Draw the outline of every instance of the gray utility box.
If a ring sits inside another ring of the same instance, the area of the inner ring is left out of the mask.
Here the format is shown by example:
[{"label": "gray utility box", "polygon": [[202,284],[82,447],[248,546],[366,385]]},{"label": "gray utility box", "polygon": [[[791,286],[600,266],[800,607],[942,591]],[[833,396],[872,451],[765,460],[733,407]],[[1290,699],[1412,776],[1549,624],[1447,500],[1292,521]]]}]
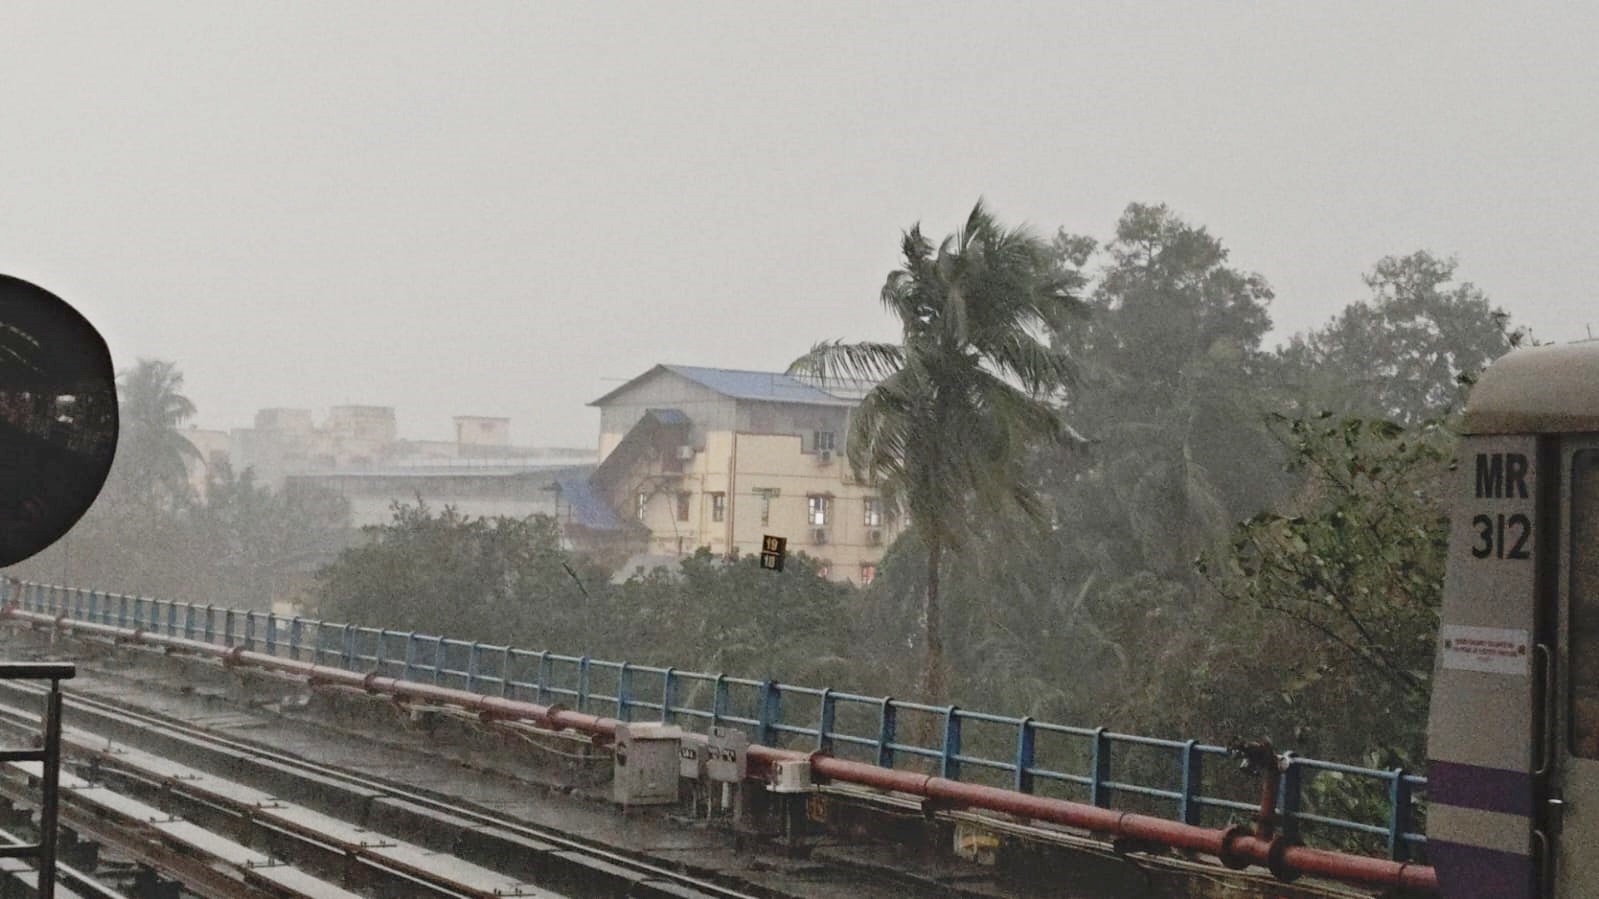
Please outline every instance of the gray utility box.
[{"label": "gray utility box", "polygon": [[706,773],[710,781],[728,783],[741,783],[747,774],[749,740],[747,734],[737,729],[714,726],[708,732],[706,747],[707,754]]},{"label": "gray utility box", "polygon": [[625,806],[671,804],[678,802],[679,791],[681,731],[676,727],[658,724],[625,724],[617,726],[614,757],[613,800]]}]

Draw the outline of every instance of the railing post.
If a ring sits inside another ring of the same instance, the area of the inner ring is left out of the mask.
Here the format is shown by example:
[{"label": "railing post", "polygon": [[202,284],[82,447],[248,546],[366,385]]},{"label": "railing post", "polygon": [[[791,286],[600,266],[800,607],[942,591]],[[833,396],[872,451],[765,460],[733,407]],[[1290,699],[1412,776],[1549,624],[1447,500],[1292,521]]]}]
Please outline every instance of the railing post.
[{"label": "railing post", "polygon": [[128,627],[129,615],[129,597],[125,594],[119,594],[118,599],[118,605],[117,622],[119,627],[124,628]]},{"label": "railing post", "polygon": [[1299,828],[1298,815],[1302,806],[1302,769],[1292,751],[1282,755],[1279,796],[1281,815],[1281,832],[1284,837],[1292,841],[1299,840]]},{"label": "railing post", "polygon": [[578,665],[577,694],[575,705],[576,711],[587,712],[590,687],[590,658],[586,653],[579,657]]},{"label": "railing post", "polygon": [[254,652],[254,645],[256,625],[256,614],[254,610],[247,610],[245,614],[244,629],[244,646],[246,651]]},{"label": "railing post", "polygon": [[1022,718],[1018,724],[1013,787],[1017,792],[1032,793],[1034,781],[1032,769],[1035,763],[1036,730],[1031,716]]},{"label": "railing post", "polygon": [[958,780],[960,771],[961,733],[961,721],[958,708],[951,704],[945,711],[944,730],[940,761],[941,777],[951,780]]},{"label": "railing post", "polygon": [[671,723],[673,710],[675,699],[676,677],[676,667],[667,667],[663,675],[661,703],[661,723]]},{"label": "railing post", "polygon": [[269,611],[265,618],[265,646],[267,654],[272,656],[276,656],[277,642],[277,621],[275,613]]},{"label": "railing post", "polygon": [[712,726],[720,726],[727,713],[729,692],[725,673],[718,673],[714,681],[713,690],[712,711],[711,722]]},{"label": "railing post", "polygon": [[481,643],[475,640],[470,646],[467,663],[467,676],[466,689],[470,692],[479,692],[479,682],[481,659]]},{"label": "railing post", "polygon": [[1181,797],[1179,805],[1179,818],[1185,824],[1196,825],[1201,823],[1202,806],[1199,799],[1203,778],[1203,757],[1198,748],[1198,741],[1191,739],[1185,741],[1181,749]]},{"label": "railing post", "polygon": [[183,632],[183,636],[187,639],[193,639],[195,630],[195,615],[196,609],[193,603],[185,603],[185,610]]},{"label": "railing post", "polygon": [[436,685],[440,684],[446,667],[447,655],[446,638],[440,636],[436,638],[432,683]]},{"label": "railing post", "polygon": [[511,695],[512,675],[514,656],[512,648],[507,644],[503,651],[500,685],[500,697],[507,697]]},{"label": "railing post", "polygon": [[541,649],[538,653],[538,662],[536,670],[536,703],[543,705],[548,705],[550,680],[552,674],[548,651]]},{"label": "railing post", "polygon": [[1402,766],[1392,772],[1389,795],[1390,807],[1388,846],[1390,858],[1401,862],[1409,860],[1409,845],[1404,836],[1410,831],[1412,819],[1411,798],[1412,789],[1406,778],[1406,771]]},{"label": "railing post", "polygon": [[631,682],[632,672],[629,663],[624,661],[620,665],[617,676],[616,703],[615,713],[618,720],[626,722],[631,720]]},{"label": "railing post", "polygon": [[[289,656],[299,661],[303,634],[303,624],[300,616],[295,616],[290,620],[289,635]],[[312,663],[316,664],[320,661],[313,652]]]},{"label": "railing post", "polygon": [[1105,727],[1094,728],[1091,764],[1090,803],[1098,807],[1108,808],[1110,804],[1110,791],[1106,784],[1110,776],[1111,748]]},{"label": "railing post", "polygon": [[896,724],[897,710],[891,697],[885,697],[881,700],[879,730],[877,745],[877,763],[880,767],[892,768],[895,756],[894,744],[896,737]]},{"label": "railing post", "polygon": [[418,637],[414,631],[406,633],[404,657],[404,664],[402,672],[402,679],[411,680],[417,664]]},{"label": "railing post", "polygon": [[[377,634],[377,642],[373,657],[373,671],[381,674],[385,662],[387,638],[389,633],[388,629],[378,629]],[[408,660],[410,648],[409,638],[405,645],[405,654]]]},{"label": "railing post", "polygon": [[235,610],[230,607],[224,610],[223,639],[223,645],[230,646],[234,644],[235,640],[236,617]]},{"label": "railing post", "polygon": [[781,711],[781,695],[778,685],[768,678],[760,684],[757,713],[757,743],[768,746],[775,746],[776,726],[780,719]]},{"label": "railing post", "polygon": [[822,689],[820,697],[820,706],[817,733],[816,751],[831,754],[834,749],[834,741],[832,735],[836,725],[836,700],[830,687]]},{"label": "railing post", "polygon": [[205,615],[203,635],[204,642],[209,643],[214,642],[214,609],[212,605],[208,604],[204,607],[205,611]]},{"label": "railing post", "polygon": [[345,624],[343,628],[341,639],[342,663],[345,670],[354,670],[355,641],[353,625]]},{"label": "railing post", "polygon": [[87,620],[91,621],[95,621],[98,611],[98,594],[95,590],[90,590],[88,595],[87,604]]}]

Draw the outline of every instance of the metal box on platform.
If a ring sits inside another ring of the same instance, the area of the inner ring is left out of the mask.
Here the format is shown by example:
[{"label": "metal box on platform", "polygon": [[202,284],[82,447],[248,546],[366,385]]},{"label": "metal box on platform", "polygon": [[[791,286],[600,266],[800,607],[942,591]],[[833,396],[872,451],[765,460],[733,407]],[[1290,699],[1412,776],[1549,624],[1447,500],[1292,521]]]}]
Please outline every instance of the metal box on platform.
[{"label": "metal box on platform", "polygon": [[681,730],[676,727],[659,724],[626,724],[617,726],[614,760],[613,800],[624,806],[670,804],[678,801],[679,793]]}]

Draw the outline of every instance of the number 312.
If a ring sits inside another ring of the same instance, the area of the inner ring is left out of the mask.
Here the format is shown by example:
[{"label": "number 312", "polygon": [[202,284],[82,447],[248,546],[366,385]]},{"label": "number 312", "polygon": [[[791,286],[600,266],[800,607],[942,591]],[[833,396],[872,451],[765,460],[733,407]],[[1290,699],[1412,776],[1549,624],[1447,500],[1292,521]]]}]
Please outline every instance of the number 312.
[{"label": "number 312", "polygon": [[[1531,558],[1527,546],[1531,533],[1531,522],[1526,515],[1518,513],[1507,516],[1502,514],[1495,516],[1480,513],[1471,520],[1477,531],[1478,542],[1471,547],[1472,556],[1480,559],[1492,556],[1499,558],[1520,559]],[[1515,541],[1507,550],[1507,529]]]}]

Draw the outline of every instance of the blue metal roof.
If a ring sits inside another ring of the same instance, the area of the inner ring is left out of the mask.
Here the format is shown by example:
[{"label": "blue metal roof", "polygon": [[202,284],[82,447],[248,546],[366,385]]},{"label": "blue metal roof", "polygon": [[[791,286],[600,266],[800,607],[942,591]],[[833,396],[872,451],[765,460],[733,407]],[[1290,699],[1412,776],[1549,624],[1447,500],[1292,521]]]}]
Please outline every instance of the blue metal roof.
[{"label": "blue metal roof", "polygon": [[587,473],[556,479],[560,490],[560,499],[569,505],[572,523],[592,530],[613,531],[622,529],[623,524],[602,494],[591,485]]},{"label": "blue metal roof", "polygon": [[765,372],[695,367],[668,364],[661,367],[726,396],[741,399],[835,405],[850,405],[849,401],[841,399],[785,374]]},{"label": "blue metal roof", "polygon": [[783,373],[711,368],[665,364],[660,364],[590,403],[591,407],[601,405],[645,379],[661,371],[665,371],[694,382],[721,395],[737,399],[838,406],[853,406],[855,402],[826,392]]}]

